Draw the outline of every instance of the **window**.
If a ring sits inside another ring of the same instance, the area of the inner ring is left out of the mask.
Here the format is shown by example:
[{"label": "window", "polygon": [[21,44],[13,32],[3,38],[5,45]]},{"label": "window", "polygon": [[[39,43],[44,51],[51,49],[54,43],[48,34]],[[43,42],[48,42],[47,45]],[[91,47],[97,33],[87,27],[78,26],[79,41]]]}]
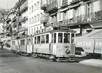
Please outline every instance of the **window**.
[{"label": "window", "polygon": [[30,44],[31,43],[31,39],[28,39],[27,42],[27,44]]},{"label": "window", "polygon": [[15,41],[12,41],[12,45],[15,45]]},{"label": "window", "polygon": [[63,38],[63,34],[62,33],[58,33],[58,43],[62,43]]},{"label": "window", "polygon": [[46,37],[46,43],[49,43],[49,34],[47,34]]},{"label": "window", "polygon": [[71,43],[74,43],[74,34],[73,33],[71,34],[72,40],[71,38]]},{"label": "window", "polygon": [[53,42],[56,43],[56,33],[54,33],[54,38]]},{"label": "window", "polygon": [[94,2],[93,3],[93,11],[96,12],[101,10],[100,1],[98,0]]},{"label": "window", "polygon": [[25,45],[25,40],[21,40],[21,45]]},{"label": "window", "polygon": [[67,18],[67,12],[64,12],[63,15],[63,20],[66,20]]},{"label": "window", "polygon": [[36,44],[36,36],[34,39],[34,43]]},{"label": "window", "polygon": [[64,43],[69,43],[69,37],[70,37],[68,33],[64,33]]},{"label": "window", "polygon": [[90,17],[90,13],[92,13],[92,4],[91,3],[87,3],[87,13],[88,17]]},{"label": "window", "polygon": [[41,42],[42,44],[45,43],[45,35],[42,35],[41,38]]},{"label": "window", "polygon": [[37,36],[37,44],[40,44],[40,36]]}]

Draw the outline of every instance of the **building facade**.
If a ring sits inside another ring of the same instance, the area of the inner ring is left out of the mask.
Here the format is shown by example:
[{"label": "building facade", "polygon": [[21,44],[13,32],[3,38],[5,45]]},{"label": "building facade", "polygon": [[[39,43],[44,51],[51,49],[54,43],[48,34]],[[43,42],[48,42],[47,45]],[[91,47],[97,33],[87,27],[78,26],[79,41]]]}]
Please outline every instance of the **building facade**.
[{"label": "building facade", "polygon": [[37,33],[43,32],[44,28],[43,24],[41,22],[41,18],[42,20],[41,16],[44,15],[44,11],[40,8],[41,4],[41,0],[28,0],[28,13],[29,11],[28,19],[29,23],[28,34],[29,36],[33,35]]},{"label": "building facade", "polygon": [[[45,13],[49,14],[48,21],[46,24],[47,26],[58,27],[65,27],[67,30],[67,28],[70,29],[74,29],[77,33],[77,34],[81,35],[87,33],[95,28],[100,28],[102,27],[99,23],[98,25],[98,22],[102,23],[101,22],[100,20],[102,19],[101,15],[102,11],[102,4],[101,6],[102,1],[100,0],[41,0],[41,9],[44,10]],[[47,21],[43,21],[44,24]]]},{"label": "building facade", "polygon": [[[28,24],[28,0],[19,0],[16,4],[16,5],[10,10],[14,12],[11,12],[10,16],[11,14],[13,18],[11,20],[12,34],[14,37],[23,37],[23,36],[28,34],[27,33],[28,28],[27,30],[28,26],[27,28]],[[13,13],[13,14],[12,15],[12,13]],[[25,35],[23,35],[23,34],[24,34]]]}]

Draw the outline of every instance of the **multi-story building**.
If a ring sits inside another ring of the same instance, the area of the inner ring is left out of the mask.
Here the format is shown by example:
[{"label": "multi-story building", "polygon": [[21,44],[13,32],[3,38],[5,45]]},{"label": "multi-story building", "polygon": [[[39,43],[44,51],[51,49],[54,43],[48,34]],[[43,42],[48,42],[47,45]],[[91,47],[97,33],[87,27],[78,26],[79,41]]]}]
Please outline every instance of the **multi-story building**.
[{"label": "multi-story building", "polygon": [[14,16],[12,20],[12,30],[13,34],[17,33],[16,36],[21,37],[22,37],[22,34],[26,34],[27,36],[27,32],[28,26],[27,28],[28,24],[28,0],[19,0],[16,4],[14,8],[12,9],[15,11]]},{"label": "multi-story building", "polygon": [[[101,13],[102,15],[102,4],[101,6],[102,0],[41,0],[41,9],[45,11],[44,12],[49,14],[49,19],[48,17],[49,21],[45,24],[48,26],[53,26],[53,28],[56,27],[65,27],[60,29],[73,29],[77,31],[78,32],[76,33],[81,35],[88,32],[90,32],[86,30],[90,30],[90,31],[95,28],[100,28],[102,27],[101,25],[101,21],[100,21],[102,18]],[[47,21],[42,21],[45,22]]]},{"label": "multi-story building", "polygon": [[27,30],[28,26],[27,28],[28,24],[28,0],[19,0],[14,7],[10,9],[9,13],[7,14],[5,18],[5,22],[3,24],[4,29],[3,33],[5,33],[5,37],[3,37],[3,39],[2,40],[4,41],[4,45],[6,42],[6,44],[11,45],[12,39],[16,39],[26,37],[27,35]]},{"label": "multi-story building", "polygon": [[3,24],[3,23],[0,22],[0,40],[1,40],[3,32],[3,26],[2,28]]},{"label": "multi-story building", "polygon": [[43,28],[44,29],[42,22],[41,24],[41,18],[42,20],[41,16],[44,15],[44,11],[40,8],[41,4],[41,0],[28,0],[28,10],[29,14],[28,18],[29,24],[28,22],[29,26],[28,31],[28,35],[33,35],[37,33],[43,32]]}]

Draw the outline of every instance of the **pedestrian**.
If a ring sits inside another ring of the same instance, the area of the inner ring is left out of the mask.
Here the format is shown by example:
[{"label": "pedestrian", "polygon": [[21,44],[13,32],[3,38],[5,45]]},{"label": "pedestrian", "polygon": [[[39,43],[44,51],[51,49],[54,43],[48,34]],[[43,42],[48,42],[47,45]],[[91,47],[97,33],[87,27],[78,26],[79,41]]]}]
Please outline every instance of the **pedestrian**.
[{"label": "pedestrian", "polygon": [[4,43],[2,41],[1,48],[2,50],[4,46]]}]

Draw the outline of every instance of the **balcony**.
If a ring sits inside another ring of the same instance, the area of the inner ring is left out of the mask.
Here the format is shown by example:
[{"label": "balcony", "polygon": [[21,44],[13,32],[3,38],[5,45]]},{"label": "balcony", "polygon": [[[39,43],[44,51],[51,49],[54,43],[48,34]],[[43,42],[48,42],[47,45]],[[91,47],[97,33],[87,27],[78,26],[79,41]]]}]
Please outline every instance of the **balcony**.
[{"label": "balcony", "polygon": [[26,1],[21,5],[20,10],[20,12],[21,14],[27,10],[28,8],[28,1]]},{"label": "balcony", "polygon": [[71,4],[75,4],[80,2],[80,0],[72,0]]},{"label": "balcony", "polygon": [[27,17],[21,17],[19,20],[19,22],[21,22],[25,23],[28,19]]},{"label": "balcony", "polygon": [[102,11],[98,11],[98,12],[87,14],[89,15],[83,15],[74,17],[71,19],[66,19],[62,21],[58,22],[59,21],[53,21],[52,23],[48,23],[45,25],[49,26],[56,27],[62,27],[60,26],[65,27],[69,26],[82,25],[91,24],[102,21]]},{"label": "balcony", "polygon": [[49,16],[45,14],[44,13],[41,17],[40,22],[45,25],[45,23],[46,25],[49,19]]},{"label": "balcony", "polygon": [[95,16],[96,20],[99,20],[97,21],[102,20],[102,9],[101,11],[95,12]]},{"label": "balcony", "polygon": [[47,7],[47,4],[43,4],[42,6],[41,4],[41,9],[45,11]]},{"label": "balcony", "polygon": [[46,12],[51,14],[57,12],[58,8],[57,0],[54,0],[54,1],[50,3],[47,7]]},{"label": "balcony", "polygon": [[67,7],[68,5],[68,0],[62,0],[62,4],[61,8]]},{"label": "balcony", "polygon": [[16,22],[17,20],[16,15],[12,20],[12,22]]},{"label": "balcony", "polygon": [[41,9],[45,11],[47,7],[47,0],[43,0],[45,1],[41,0]]},{"label": "balcony", "polygon": [[10,21],[11,23],[11,19],[9,17],[6,21],[6,22],[8,25]]}]

